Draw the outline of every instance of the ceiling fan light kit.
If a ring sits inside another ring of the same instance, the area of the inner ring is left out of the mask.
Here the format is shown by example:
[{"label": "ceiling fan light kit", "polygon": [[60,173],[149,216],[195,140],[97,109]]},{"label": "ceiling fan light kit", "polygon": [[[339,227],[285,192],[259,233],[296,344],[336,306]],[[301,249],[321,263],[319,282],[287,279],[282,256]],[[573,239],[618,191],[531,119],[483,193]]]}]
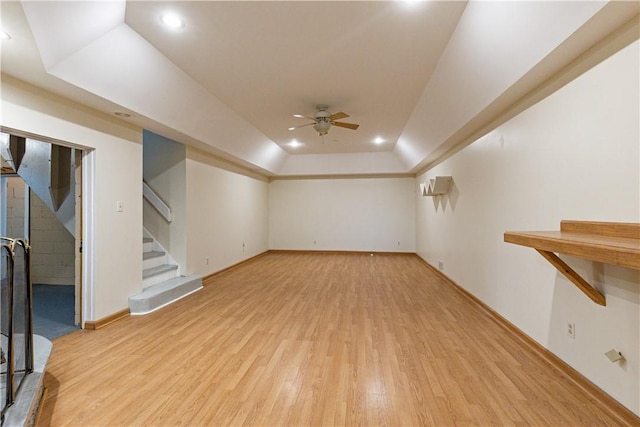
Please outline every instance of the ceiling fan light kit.
[{"label": "ceiling fan light kit", "polygon": [[312,123],[291,127],[287,129],[294,130],[303,127],[310,126],[312,125],[314,129],[321,137],[327,134],[331,126],[341,127],[353,130],[358,129],[359,125],[355,124],[336,121],[350,116],[344,112],[340,112],[333,114],[328,110],[328,106],[324,105],[317,105],[316,110],[312,117],[305,116],[300,114],[294,114],[293,116],[297,118],[305,118],[313,121]]},{"label": "ceiling fan light kit", "polygon": [[326,120],[323,119],[316,122],[313,126],[320,136],[326,135],[331,126],[331,123]]}]

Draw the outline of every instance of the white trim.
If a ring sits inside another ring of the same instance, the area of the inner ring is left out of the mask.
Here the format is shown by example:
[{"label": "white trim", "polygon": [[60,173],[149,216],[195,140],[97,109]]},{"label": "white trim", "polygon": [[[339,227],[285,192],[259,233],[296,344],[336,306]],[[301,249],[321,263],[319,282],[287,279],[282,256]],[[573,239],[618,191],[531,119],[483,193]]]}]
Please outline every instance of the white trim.
[{"label": "white trim", "polygon": [[172,222],[172,213],[171,209],[154,191],[150,186],[143,181],[143,196],[164,218],[168,222]]},{"label": "white trim", "polygon": [[6,236],[7,212],[6,214],[7,196],[7,181],[6,176],[0,176],[0,236]]},{"label": "white trim", "polygon": [[169,305],[190,295],[194,293],[203,289],[203,286],[200,286],[200,287],[185,294],[164,304],[161,305],[151,310],[144,312],[130,312],[131,317],[132,316],[136,316],[145,315],[156,311]]},{"label": "white trim", "polygon": [[82,158],[82,202],[83,206],[82,211],[82,252],[82,315],[81,324],[83,329],[86,321],[91,321],[95,320],[95,303],[94,299],[95,281],[95,248],[94,244],[95,230],[95,223],[94,219],[95,213],[95,150],[84,150]]}]

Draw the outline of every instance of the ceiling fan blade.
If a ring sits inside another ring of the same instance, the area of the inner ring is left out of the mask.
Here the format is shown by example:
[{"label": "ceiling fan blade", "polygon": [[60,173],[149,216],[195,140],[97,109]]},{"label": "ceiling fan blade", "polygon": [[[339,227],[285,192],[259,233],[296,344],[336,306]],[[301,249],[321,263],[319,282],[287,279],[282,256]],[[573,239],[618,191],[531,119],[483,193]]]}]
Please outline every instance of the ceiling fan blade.
[{"label": "ceiling fan blade", "polygon": [[293,117],[298,118],[305,118],[310,120],[315,121],[315,119],[311,117],[299,114],[294,114]]},{"label": "ceiling fan blade", "polygon": [[313,125],[316,123],[314,122],[312,123],[310,123],[302,125],[291,127],[288,128],[288,130],[293,130],[304,127]]},{"label": "ceiling fan blade", "polygon": [[333,122],[332,124],[336,126],[350,129],[354,130],[358,129],[359,125],[357,124],[348,123],[340,122]]},{"label": "ceiling fan blade", "polygon": [[349,115],[343,112],[340,112],[333,114],[328,118],[333,121],[335,120],[339,120],[345,118],[350,117]]}]

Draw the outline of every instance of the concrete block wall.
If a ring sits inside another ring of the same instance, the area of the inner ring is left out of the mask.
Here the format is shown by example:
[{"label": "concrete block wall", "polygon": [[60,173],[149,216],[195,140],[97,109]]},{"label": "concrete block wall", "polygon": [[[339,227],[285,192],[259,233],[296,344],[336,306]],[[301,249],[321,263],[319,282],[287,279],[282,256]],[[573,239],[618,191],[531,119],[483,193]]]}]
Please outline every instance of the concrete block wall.
[{"label": "concrete block wall", "polygon": [[[31,191],[29,212],[31,217],[30,232],[30,241],[32,249],[32,283],[64,285],[73,285],[75,281],[75,262],[74,255],[75,239],[36,195]],[[21,177],[8,177],[7,181],[6,194],[6,237],[25,238],[25,184]],[[17,257],[22,259],[22,251],[17,251]]]},{"label": "concrete block wall", "polygon": [[31,219],[30,229],[31,233],[32,259],[32,282],[36,284],[72,285],[75,281],[75,259],[74,255],[75,239],[41,200],[31,191],[30,215]]},{"label": "concrete block wall", "polygon": [[[2,218],[5,222],[3,232],[3,237],[16,238],[25,238],[25,185],[22,179],[18,177],[5,177],[6,182],[5,193],[6,199],[0,202],[6,202],[5,206],[6,218]],[[24,255],[21,250],[17,250],[15,260],[16,264],[14,268],[22,270],[23,260]],[[2,279],[6,279],[7,275],[7,266],[3,257],[1,272]]]},{"label": "concrete block wall", "polygon": [[24,238],[25,204],[25,185],[23,179],[16,177],[9,177],[5,179],[7,183],[6,202],[6,216],[6,237],[15,238]]}]

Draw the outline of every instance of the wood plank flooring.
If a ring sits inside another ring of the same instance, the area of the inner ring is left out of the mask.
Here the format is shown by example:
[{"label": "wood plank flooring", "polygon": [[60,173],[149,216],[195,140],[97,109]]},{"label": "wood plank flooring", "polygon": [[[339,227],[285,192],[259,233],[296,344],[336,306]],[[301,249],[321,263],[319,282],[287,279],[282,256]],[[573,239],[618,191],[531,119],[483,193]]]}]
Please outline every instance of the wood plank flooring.
[{"label": "wood plank flooring", "polygon": [[56,340],[45,382],[48,390],[39,421],[39,425],[206,426],[239,425],[270,426],[295,425],[440,425],[620,425],[608,409],[585,394],[561,373],[549,366],[512,334],[491,320],[487,314],[429,269],[414,255],[302,254],[270,253],[212,278],[205,289],[155,313],[141,317],[130,317],[96,331],[78,331]]}]

